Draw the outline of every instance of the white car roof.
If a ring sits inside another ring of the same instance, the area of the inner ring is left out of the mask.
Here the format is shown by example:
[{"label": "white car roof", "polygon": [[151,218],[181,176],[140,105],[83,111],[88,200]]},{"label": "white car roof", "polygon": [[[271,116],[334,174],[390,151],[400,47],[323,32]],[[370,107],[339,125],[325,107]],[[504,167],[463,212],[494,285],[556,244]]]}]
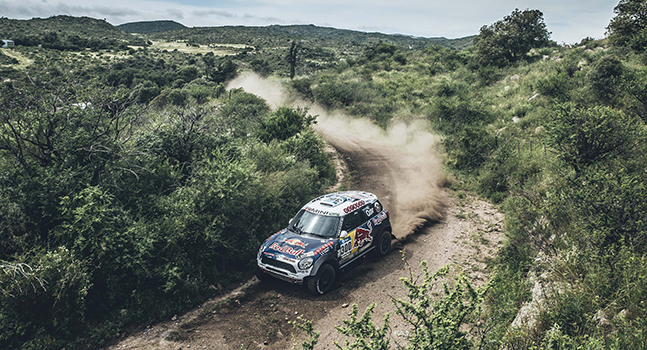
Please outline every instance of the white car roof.
[{"label": "white car roof", "polygon": [[371,193],[360,191],[343,191],[329,194],[316,198],[304,206],[303,209],[320,215],[337,216],[344,216],[361,208],[366,204],[377,202],[377,197]]}]

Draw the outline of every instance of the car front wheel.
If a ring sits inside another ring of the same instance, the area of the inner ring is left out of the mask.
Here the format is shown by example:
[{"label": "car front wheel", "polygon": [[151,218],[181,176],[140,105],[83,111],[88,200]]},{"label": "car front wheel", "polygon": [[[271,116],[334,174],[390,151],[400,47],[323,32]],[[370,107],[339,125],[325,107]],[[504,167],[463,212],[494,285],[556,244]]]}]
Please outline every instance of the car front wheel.
[{"label": "car front wheel", "polygon": [[385,230],[380,237],[380,239],[378,243],[377,250],[380,258],[381,257],[386,256],[389,252],[391,248],[391,238],[392,240],[391,232]]},{"label": "car front wheel", "polygon": [[255,272],[256,277],[261,281],[261,282],[266,283],[272,280],[272,277],[266,273],[262,271],[260,267],[257,266]]},{"label": "car front wheel", "polygon": [[320,295],[325,293],[331,290],[335,282],[336,276],[335,270],[332,266],[328,264],[323,264],[319,269],[316,275],[312,277],[308,280],[308,288],[310,292],[316,295]]}]

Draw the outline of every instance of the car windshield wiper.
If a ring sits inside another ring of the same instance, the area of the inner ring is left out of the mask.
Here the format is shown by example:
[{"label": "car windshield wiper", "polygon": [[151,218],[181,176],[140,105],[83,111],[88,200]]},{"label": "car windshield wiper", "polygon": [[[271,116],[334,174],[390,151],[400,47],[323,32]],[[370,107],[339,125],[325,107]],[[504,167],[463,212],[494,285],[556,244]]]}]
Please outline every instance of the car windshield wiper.
[{"label": "car windshield wiper", "polygon": [[312,232],[305,232],[308,234],[319,237],[326,238],[326,236],[324,236],[324,235]]}]

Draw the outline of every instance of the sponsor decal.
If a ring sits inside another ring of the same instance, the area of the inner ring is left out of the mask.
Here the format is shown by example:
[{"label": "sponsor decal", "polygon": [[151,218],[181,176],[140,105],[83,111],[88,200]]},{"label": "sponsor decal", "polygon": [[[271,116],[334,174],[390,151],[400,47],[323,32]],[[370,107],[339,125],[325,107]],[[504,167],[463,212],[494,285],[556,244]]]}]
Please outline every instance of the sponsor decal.
[{"label": "sponsor decal", "polygon": [[267,252],[263,252],[264,255],[270,257],[274,258],[275,256],[274,254]]},{"label": "sponsor decal", "polygon": [[339,214],[326,211],[309,207],[305,207],[305,210],[311,212],[315,214],[331,216],[338,216]]},{"label": "sponsor decal", "polygon": [[306,246],[306,244],[300,240],[298,239],[288,239],[283,242],[285,243],[294,246],[299,246],[297,247],[305,248]]},{"label": "sponsor decal", "polygon": [[344,213],[348,214],[349,213],[361,207],[366,204],[365,203],[364,200],[360,200],[350,205],[343,209]]},{"label": "sponsor decal", "polygon": [[371,234],[371,230],[369,228],[369,230],[361,228],[357,228],[355,231],[355,247],[362,247],[367,243],[368,243],[372,242],[373,238]]},{"label": "sponsor decal", "polygon": [[313,253],[313,255],[317,255],[323,253],[325,249],[326,253],[327,252],[327,248],[331,247],[334,243],[334,241],[329,241],[329,242],[316,249]]},{"label": "sponsor decal", "polygon": [[341,241],[340,242],[340,247],[338,251],[338,256],[340,257],[344,257],[348,255],[352,252],[353,245],[353,241],[351,235],[349,235],[339,240]]},{"label": "sponsor decal", "polygon": [[278,256],[277,259],[278,260],[284,261],[292,263],[296,262],[296,260],[289,258],[288,258],[284,256]]},{"label": "sponsor decal", "polygon": [[300,249],[297,250],[289,246],[286,246],[280,247],[278,243],[274,242],[269,248],[270,249],[284,253],[296,256],[303,254],[306,250]]},{"label": "sponsor decal", "polygon": [[385,211],[383,211],[373,218],[373,222],[375,226],[380,225],[387,217],[387,212]]},{"label": "sponsor decal", "polygon": [[364,209],[364,213],[365,213],[367,217],[371,217],[374,213],[375,212],[373,208],[369,206]]}]

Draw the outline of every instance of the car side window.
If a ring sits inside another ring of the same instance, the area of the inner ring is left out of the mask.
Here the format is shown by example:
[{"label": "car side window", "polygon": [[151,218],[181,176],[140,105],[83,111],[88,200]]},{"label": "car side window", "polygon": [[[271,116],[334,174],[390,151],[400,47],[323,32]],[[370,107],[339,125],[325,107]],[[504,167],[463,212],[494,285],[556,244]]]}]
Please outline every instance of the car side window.
[{"label": "car side window", "polygon": [[372,203],[367,205],[361,208],[360,213],[361,211],[361,223],[365,223],[366,222],[371,218],[376,215],[376,212]]},{"label": "car side window", "polygon": [[349,232],[351,231],[360,225],[360,216],[359,211],[355,211],[355,212],[349,214],[344,217],[343,225],[342,226],[342,230]]}]

